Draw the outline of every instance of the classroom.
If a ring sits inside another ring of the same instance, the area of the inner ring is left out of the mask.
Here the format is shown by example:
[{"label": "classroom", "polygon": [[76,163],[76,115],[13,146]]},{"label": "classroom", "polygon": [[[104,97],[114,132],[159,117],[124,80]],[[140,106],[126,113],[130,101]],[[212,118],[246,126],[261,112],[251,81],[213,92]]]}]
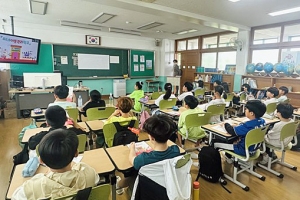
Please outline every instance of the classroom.
[{"label": "classroom", "polygon": [[[221,83],[227,98],[222,94],[216,98],[224,99],[225,106],[222,111],[221,122],[244,123],[246,113],[250,112],[247,105],[252,97],[260,100],[268,98],[275,99],[283,94],[268,96],[276,88],[280,91],[287,90],[284,95],[288,103],[294,108],[292,117],[296,122],[299,118],[300,98],[300,4],[299,0],[272,1],[268,0],[185,0],[67,0],[62,1],[32,0],[25,1],[11,0],[0,0],[0,140],[2,144],[0,150],[4,153],[0,165],[0,199],[11,199],[11,183],[21,185],[25,179],[14,174],[23,170],[19,167],[13,172],[13,156],[20,152],[19,135],[23,128],[33,124],[37,125],[38,129],[30,129],[32,135],[44,129],[39,125],[45,126],[45,113],[48,105],[54,102],[54,87],[58,85],[68,85],[77,111],[76,120],[85,132],[87,142],[82,160],[94,168],[98,174],[105,174],[105,180],[113,180],[127,168],[129,152],[125,145],[118,149],[104,148],[97,141],[95,134],[99,129],[102,134],[106,121],[119,105],[118,101],[123,97],[141,90],[143,95],[137,98],[130,96],[138,110],[134,114],[137,118],[135,127],[143,123],[141,113],[150,110],[150,115],[159,113],[170,117],[179,125],[181,112],[185,112],[186,103],[183,96],[181,103],[161,109],[157,99],[169,89],[167,83],[171,83],[170,99],[178,97],[187,92],[192,92],[199,102],[198,108],[204,111],[210,112],[207,105],[219,92],[215,84],[217,80]],[[255,164],[255,172],[263,176],[264,180],[246,172],[238,174],[238,181],[247,186],[250,190],[231,181],[225,177],[230,194],[217,183],[211,183],[200,177],[199,199],[229,199],[233,198],[270,199],[296,199],[300,194],[298,188],[300,177],[299,171],[274,163],[271,168],[281,174],[277,175]],[[81,108],[90,98],[90,91],[99,90],[105,109],[110,109],[110,114],[104,118],[90,118]],[[182,154],[199,152],[195,146],[197,139],[186,139],[184,145],[177,137],[174,141]],[[201,124],[209,143],[223,130],[221,126]],[[300,166],[298,145],[285,153],[286,161],[296,167]],[[131,198],[131,191],[126,188],[124,194],[118,195],[115,186],[108,183],[110,192],[109,199],[127,200]],[[194,193],[193,184],[198,174],[199,165],[191,153],[193,162],[189,171],[191,175],[191,200]],[[274,110],[279,106],[277,100],[270,120],[266,115],[262,117],[271,129],[280,119]],[[227,163],[221,151],[222,168],[225,174],[234,174],[234,166]],[[140,141],[149,139],[147,134],[142,132],[139,137]],[[105,167],[96,162],[100,155],[104,159]],[[21,138],[23,145],[28,143],[29,138]],[[192,84],[193,90],[187,90],[187,82]],[[224,137],[226,141],[230,140],[226,129]],[[251,90],[245,92],[245,84],[250,86]],[[275,151],[278,158],[282,155],[281,151]],[[179,66],[179,75],[173,70]],[[67,116],[73,116],[66,108]],[[168,145],[173,146],[174,142],[168,141]],[[125,152],[124,159],[118,156]],[[38,172],[44,173],[43,169],[39,168]],[[264,158],[260,155],[257,162]],[[150,141],[145,141],[152,148]],[[108,141],[103,139],[106,146]]]}]

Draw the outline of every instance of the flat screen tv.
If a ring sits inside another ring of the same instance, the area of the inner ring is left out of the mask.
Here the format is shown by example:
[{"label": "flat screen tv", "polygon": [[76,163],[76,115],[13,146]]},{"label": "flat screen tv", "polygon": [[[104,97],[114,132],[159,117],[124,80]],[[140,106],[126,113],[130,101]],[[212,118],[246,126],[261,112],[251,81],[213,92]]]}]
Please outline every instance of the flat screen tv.
[{"label": "flat screen tv", "polygon": [[0,62],[5,63],[21,63],[32,64],[36,64],[38,63],[39,53],[40,44],[41,40],[39,39],[30,38],[21,36],[0,33]]}]

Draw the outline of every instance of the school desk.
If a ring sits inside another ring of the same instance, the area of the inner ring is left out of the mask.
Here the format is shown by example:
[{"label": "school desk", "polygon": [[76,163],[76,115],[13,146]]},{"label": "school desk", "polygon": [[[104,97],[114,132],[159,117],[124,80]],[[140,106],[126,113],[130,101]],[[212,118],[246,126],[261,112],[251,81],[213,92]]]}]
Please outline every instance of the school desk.
[{"label": "school desk", "polygon": [[142,106],[141,111],[144,111],[146,106],[148,108],[151,110],[153,108],[157,108],[159,107],[155,104],[155,100],[148,100],[147,102],[139,100],[141,101],[138,102],[140,102]]},{"label": "school desk", "polygon": [[[271,119],[265,118],[263,116],[263,118],[266,122],[266,124],[274,124],[280,121],[278,118]],[[243,122],[249,121],[250,120],[246,117],[237,118],[239,117],[235,118],[232,118],[232,120],[240,122],[240,123]]]},{"label": "school desk", "polygon": [[300,110],[296,109],[298,110],[294,110],[293,115],[295,121],[298,116],[299,119],[300,115]]},{"label": "school desk", "polygon": [[182,106],[183,107],[180,107],[178,111],[174,111],[173,109],[166,109],[160,110],[161,112],[171,117],[172,119],[177,121],[179,118],[180,114],[186,110],[187,110],[186,108]]},{"label": "school desk", "polygon": [[42,109],[42,113],[38,114],[35,114],[33,110],[31,110],[31,118],[32,118],[36,119],[45,117],[45,113],[46,109]]},{"label": "school desk", "polygon": [[[105,149],[99,148],[101,149],[89,150],[91,151],[86,151],[83,153],[83,157],[81,161],[87,164],[95,169],[96,173],[100,174],[101,175],[106,175],[108,174],[114,177],[114,174],[115,168],[108,156],[104,150]],[[11,199],[13,193],[16,189],[18,187],[22,185],[25,181],[30,179],[32,177],[28,177],[26,178],[22,177],[22,171],[25,165],[26,164],[19,164],[21,165],[17,165],[13,174],[8,190],[6,197],[6,199]],[[45,173],[48,171],[48,167],[40,166],[35,174],[40,173]],[[112,195],[114,197],[116,196],[115,189],[115,184],[111,186],[113,190]]]},{"label": "school desk", "polygon": [[[203,129],[209,132],[209,144],[212,141],[213,137],[217,137],[223,140],[228,141],[232,141],[237,136],[233,136],[228,133],[227,132],[224,127],[223,124],[224,124],[222,121],[221,123],[213,124],[208,124],[201,127]],[[230,123],[232,125],[238,125],[238,122],[230,120],[226,120],[225,122]]]}]

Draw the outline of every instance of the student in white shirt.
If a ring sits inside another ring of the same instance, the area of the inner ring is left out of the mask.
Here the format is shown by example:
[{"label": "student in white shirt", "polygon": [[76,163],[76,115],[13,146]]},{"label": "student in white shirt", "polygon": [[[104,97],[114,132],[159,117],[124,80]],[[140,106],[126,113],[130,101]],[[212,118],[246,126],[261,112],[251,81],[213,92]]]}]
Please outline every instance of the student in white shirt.
[{"label": "student in white shirt", "polygon": [[271,87],[267,89],[267,94],[266,92],[267,100],[263,101],[263,102],[266,106],[271,103],[276,102],[278,102],[276,97],[279,95],[279,90],[275,87]]},{"label": "student in white shirt", "polygon": [[279,98],[276,100],[280,103],[281,103],[285,101],[286,99],[287,101],[287,96],[286,95],[289,91],[287,87],[283,86],[279,87]]},{"label": "student in white shirt", "polygon": [[49,104],[48,107],[55,105],[61,106],[61,107],[65,109],[68,108],[76,108],[76,103],[67,101],[67,98],[69,94],[69,88],[67,86],[59,85],[54,88],[54,94],[55,100],[54,102]]},{"label": "student in white shirt", "polygon": [[182,88],[183,93],[181,94],[177,97],[178,101],[183,101],[183,99],[187,96],[192,95],[190,96],[194,96],[192,91],[193,89],[193,84],[189,82],[185,82]]},{"label": "student in white shirt", "polygon": [[[172,94],[172,84],[170,83],[166,83],[164,86],[165,92],[166,93],[161,95],[158,97],[159,98],[155,100],[155,104],[158,106],[159,106],[159,102],[162,100],[167,100],[171,98],[176,98],[174,94]],[[152,114],[154,114],[160,109],[157,109],[153,111]]]}]

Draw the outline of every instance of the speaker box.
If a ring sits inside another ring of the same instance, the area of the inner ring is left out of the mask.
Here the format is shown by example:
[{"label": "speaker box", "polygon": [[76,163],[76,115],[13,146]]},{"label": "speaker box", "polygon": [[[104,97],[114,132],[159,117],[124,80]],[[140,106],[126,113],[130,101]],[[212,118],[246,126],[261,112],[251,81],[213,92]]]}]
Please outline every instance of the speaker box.
[{"label": "speaker box", "polygon": [[155,46],[160,46],[160,40],[156,39],[155,42]]}]

